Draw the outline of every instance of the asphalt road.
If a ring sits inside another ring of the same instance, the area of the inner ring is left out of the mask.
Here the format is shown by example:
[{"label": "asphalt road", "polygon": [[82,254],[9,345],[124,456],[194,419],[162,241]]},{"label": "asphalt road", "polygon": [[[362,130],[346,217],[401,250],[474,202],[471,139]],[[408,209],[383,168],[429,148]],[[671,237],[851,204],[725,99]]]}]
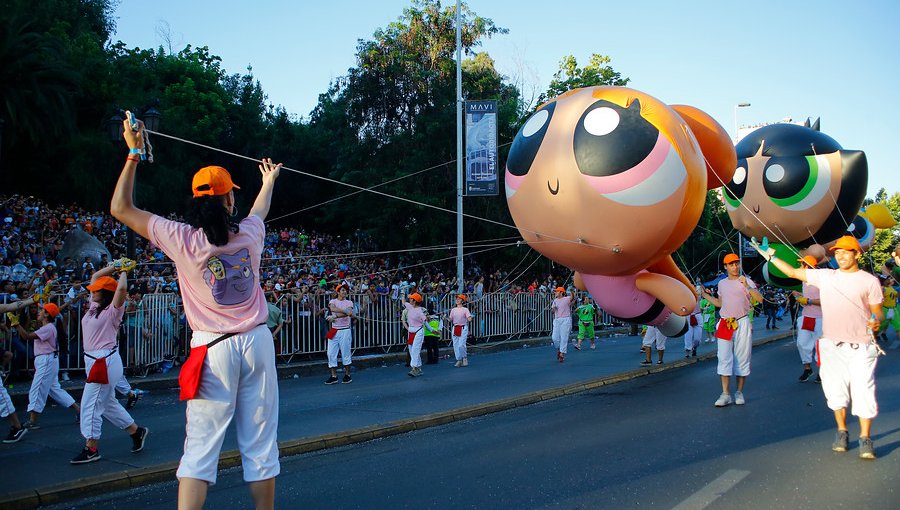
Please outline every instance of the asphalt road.
[{"label": "asphalt road", "polygon": [[[900,353],[895,349],[880,359],[877,380],[881,412],[873,429],[878,460],[865,462],[857,457],[858,423],[851,423],[851,450],[841,455],[830,450],[835,425],[818,384],[796,382],[800,369],[793,343],[787,340],[754,349],[753,371],[746,388],[747,405],[713,408],[719,390],[714,361],[703,362],[591,391],[460,422],[360,444],[283,459],[276,504],[278,508],[329,509],[458,509],[462,508],[573,509],[625,508],[730,509],[900,509]],[[177,484],[172,482],[51,507],[122,509],[174,508]],[[248,508],[250,499],[239,468],[220,472],[218,484],[211,488],[206,508]]]}]

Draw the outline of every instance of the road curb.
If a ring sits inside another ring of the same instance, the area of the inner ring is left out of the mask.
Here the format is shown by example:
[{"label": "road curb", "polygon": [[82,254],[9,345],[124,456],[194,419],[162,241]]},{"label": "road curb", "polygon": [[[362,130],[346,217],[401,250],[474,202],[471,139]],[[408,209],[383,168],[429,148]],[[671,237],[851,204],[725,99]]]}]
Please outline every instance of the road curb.
[{"label": "road curb", "polygon": [[[464,420],[580,393],[642,377],[691,365],[716,358],[716,352],[711,352],[699,356],[675,361],[650,368],[642,368],[552,388],[531,392],[518,396],[395,421],[384,425],[375,425],[312,437],[279,442],[280,457],[287,457],[355,444]],[[133,469],[128,469],[118,473],[83,478],[61,484],[25,491],[0,495],[0,508],[14,510],[54,504],[95,494],[139,487],[150,484],[174,480],[178,462],[168,463]],[[220,453],[219,469],[224,469],[239,466],[241,462],[240,455],[236,449]],[[755,347],[792,337],[791,330],[752,342]]]}]

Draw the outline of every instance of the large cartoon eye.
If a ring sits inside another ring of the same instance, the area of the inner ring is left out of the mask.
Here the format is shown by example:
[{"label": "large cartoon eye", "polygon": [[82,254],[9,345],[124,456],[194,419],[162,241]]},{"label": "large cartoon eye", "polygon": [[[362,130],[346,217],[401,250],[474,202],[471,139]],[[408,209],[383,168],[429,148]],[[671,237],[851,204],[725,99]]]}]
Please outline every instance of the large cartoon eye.
[{"label": "large cartoon eye", "polygon": [[739,159],[737,167],[731,181],[725,186],[723,196],[727,205],[729,205],[734,209],[740,208],[740,203],[746,191],[748,172],[748,164],[746,159]]},{"label": "large cartoon eye", "polygon": [[822,199],[829,188],[831,177],[831,171],[826,158],[817,156],[808,156],[804,157],[784,157],[772,158],[767,162],[763,177],[763,183],[765,191],[773,203],[787,210],[798,211],[807,209],[818,203]]},{"label": "large cartoon eye", "polygon": [[243,266],[241,270],[242,274],[244,278],[249,278],[251,275],[251,268],[247,266]]},{"label": "large cartoon eye", "polygon": [[518,132],[511,146],[507,160],[507,171],[516,176],[523,176],[527,174],[542,143],[556,106],[556,102],[552,102],[543,107],[530,117]]},{"label": "large cartoon eye", "polygon": [[640,115],[640,102],[636,99],[626,108],[605,100],[598,100],[584,112],[575,129],[574,138],[574,151],[576,163],[580,172],[585,175],[599,177],[619,174],[633,168],[646,159],[656,145],[660,134],[658,129]]}]

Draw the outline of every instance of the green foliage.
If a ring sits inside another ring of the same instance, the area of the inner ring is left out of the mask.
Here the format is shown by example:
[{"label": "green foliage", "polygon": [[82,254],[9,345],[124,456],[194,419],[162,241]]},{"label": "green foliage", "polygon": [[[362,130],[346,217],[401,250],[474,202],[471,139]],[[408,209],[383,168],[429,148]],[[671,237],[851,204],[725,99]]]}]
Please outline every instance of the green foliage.
[{"label": "green foliage", "polygon": [[611,86],[625,86],[630,82],[630,78],[622,78],[620,73],[614,70],[610,64],[612,58],[595,53],[591,55],[588,64],[580,68],[575,57],[570,55],[565,57],[560,61],[559,70],[555,73],[547,91],[540,96],[538,104],[542,103],[572,89],[585,87],[606,85]]}]

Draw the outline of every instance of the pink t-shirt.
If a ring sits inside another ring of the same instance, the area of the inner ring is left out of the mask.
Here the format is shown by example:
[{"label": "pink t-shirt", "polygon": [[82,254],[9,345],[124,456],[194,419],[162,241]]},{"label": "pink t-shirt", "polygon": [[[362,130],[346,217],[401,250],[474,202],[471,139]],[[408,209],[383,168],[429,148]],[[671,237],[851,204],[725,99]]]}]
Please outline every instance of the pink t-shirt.
[{"label": "pink t-shirt", "polygon": [[867,322],[871,314],[870,305],[882,303],[883,298],[878,279],[866,271],[845,272],[831,269],[806,269],[807,282],[819,288],[823,318],[822,337],[837,342],[868,343],[871,339],[867,331]]},{"label": "pink t-shirt", "polygon": [[[722,305],[720,312],[721,318],[740,318],[747,315],[751,307],[750,302],[750,293],[738,279],[723,278],[718,284],[718,295]],[[755,283],[749,278],[745,278],[749,288],[756,288]]]},{"label": "pink t-shirt", "polygon": [[568,295],[560,297],[556,298],[553,300],[551,308],[554,308],[554,318],[571,318],[571,310],[572,296]]},{"label": "pink t-shirt", "polygon": [[239,233],[231,235],[228,243],[224,246],[216,246],[208,242],[202,230],[154,215],[148,222],[149,239],[176,263],[179,286],[188,323],[193,330],[218,333],[245,332],[267,321],[267,307],[259,279],[260,260],[265,232],[264,224],[259,217],[252,215],[239,222]]},{"label": "pink t-shirt", "polygon": [[57,350],[57,331],[54,323],[52,322],[41,327],[34,332],[39,337],[34,340],[34,356],[38,355],[51,354]]},{"label": "pink t-shirt", "polygon": [[450,310],[449,314],[451,321],[453,325],[465,325],[472,316],[468,308],[464,307],[455,307]]},{"label": "pink t-shirt", "polygon": [[[329,301],[329,309],[333,311],[336,310],[345,313],[350,313],[355,305],[349,300],[333,299]],[[351,326],[351,319],[348,315],[344,317],[338,317],[333,321],[332,326],[337,329],[344,329]]]},{"label": "pink t-shirt", "polygon": [[[802,290],[802,296],[811,300],[813,299],[820,300],[820,291],[817,287],[808,283],[803,283]],[[822,310],[820,305],[816,305],[809,303],[811,304],[804,305],[802,315],[806,317],[822,318]]]},{"label": "pink t-shirt", "polygon": [[407,312],[407,323],[410,331],[415,331],[423,327],[426,318],[424,312],[421,307],[414,306],[408,302],[404,302]]},{"label": "pink t-shirt", "polygon": [[82,320],[82,330],[84,349],[86,351],[92,351],[104,349],[111,349],[117,346],[117,334],[123,318],[125,310],[124,305],[117,309],[112,303],[97,316],[93,314],[98,307],[98,303],[91,302],[88,312],[83,315]]}]

